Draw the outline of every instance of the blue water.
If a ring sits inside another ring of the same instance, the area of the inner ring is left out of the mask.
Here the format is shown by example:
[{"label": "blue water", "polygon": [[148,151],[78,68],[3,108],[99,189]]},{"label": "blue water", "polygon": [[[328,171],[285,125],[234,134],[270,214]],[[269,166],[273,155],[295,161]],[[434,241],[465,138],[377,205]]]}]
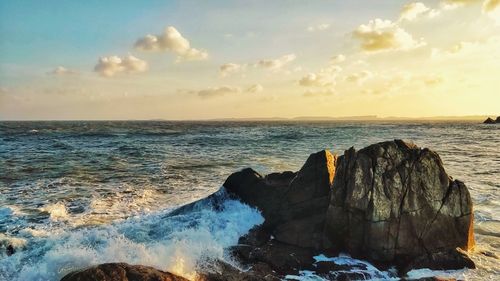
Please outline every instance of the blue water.
[{"label": "blue water", "polygon": [[[475,206],[477,248],[472,255],[479,268],[448,273],[461,278],[486,280],[499,275],[500,223],[500,126],[478,124],[469,122],[192,122],[141,121],[80,122],[0,122],[0,280],[56,280],[71,270],[106,261],[121,261],[151,265],[191,277],[196,264],[210,255],[232,260],[224,254],[224,248],[237,242],[237,237],[262,220],[258,212],[236,201],[226,201],[227,209],[213,210],[208,205],[185,217],[168,217],[168,211],[175,207],[204,197],[218,190],[228,175],[237,170],[250,166],[262,173],[287,170],[298,170],[309,154],[326,148],[340,154],[351,146],[360,148],[376,142],[400,138],[437,151],[442,158],[448,174],[465,182],[471,192]],[[15,245],[16,253],[10,257],[4,251],[7,244]]]}]

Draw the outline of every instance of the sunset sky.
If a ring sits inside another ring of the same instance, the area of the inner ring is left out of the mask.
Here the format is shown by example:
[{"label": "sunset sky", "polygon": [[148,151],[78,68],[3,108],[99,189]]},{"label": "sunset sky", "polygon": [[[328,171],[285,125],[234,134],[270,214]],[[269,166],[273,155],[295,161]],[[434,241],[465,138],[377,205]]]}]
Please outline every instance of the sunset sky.
[{"label": "sunset sky", "polygon": [[452,0],[415,2],[390,0],[306,1],[25,1],[0,0],[0,119],[186,119],[326,116],[332,117],[366,115],[419,117],[423,116],[496,115],[500,113],[500,0]]}]

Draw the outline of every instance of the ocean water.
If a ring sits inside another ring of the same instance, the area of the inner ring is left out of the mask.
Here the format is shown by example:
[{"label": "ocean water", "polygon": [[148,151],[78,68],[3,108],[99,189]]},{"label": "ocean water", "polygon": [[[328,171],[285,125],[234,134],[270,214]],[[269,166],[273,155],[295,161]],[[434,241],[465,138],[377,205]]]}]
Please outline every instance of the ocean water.
[{"label": "ocean water", "polygon": [[[204,260],[216,257],[236,264],[224,249],[232,245],[253,226],[264,222],[259,212],[237,201],[227,199],[221,185],[231,173],[245,167],[252,167],[263,174],[275,171],[298,170],[310,154],[326,148],[341,154],[350,147],[361,148],[373,143],[398,138],[411,141],[422,147],[429,147],[439,153],[450,175],[465,182],[474,200],[476,248],[471,255],[479,269],[440,272],[423,269],[410,272],[411,277],[439,275],[471,280],[495,280],[500,274],[500,126],[461,122],[213,122],[112,121],[93,122],[70,122],[0,122],[0,280],[58,280],[70,271],[103,262],[124,262],[149,265],[192,278],[197,266],[202,266]],[[366,279],[383,280],[394,278],[392,272],[382,272],[365,262],[342,255],[337,257],[318,256],[317,259],[356,264],[366,275]],[[169,214],[176,207],[205,197],[214,192],[223,203],[221,208],[214,208],[210,200],[201,201],[190,212]],[[321,280],[312,272],[302,272],[297,276],[288,276],[288,280]],[[16,252],[9,256],[5,253],[7,245],[13,245]]]}]

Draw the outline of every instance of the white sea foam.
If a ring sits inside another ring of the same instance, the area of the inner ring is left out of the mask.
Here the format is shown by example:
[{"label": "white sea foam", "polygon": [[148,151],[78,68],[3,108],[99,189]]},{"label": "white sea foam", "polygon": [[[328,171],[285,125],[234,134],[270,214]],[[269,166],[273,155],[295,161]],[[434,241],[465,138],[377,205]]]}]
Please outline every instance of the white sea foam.
[{"label": "white sea foam", "polygon": [[231,257],[224,254],[224,248],[236,244],[240,236],[248,232],[250,228],[263,222],[263,218],[258,211],[236,200],[224,199],[221,204],[221,208],[214,208],[210,202],[199,202],[198,206],[192,210],[173,215],[162,213],[136,217],[110,225],[98,227],[92,227],[69,231],[47,237],[31,237],[25,249],[0,260],[0,280],[15,280],[19,281],[44,280],[58,280],[68,272],[96,264],[108,262],[123,262],[147,265],[178,274],[191,279],[194,278],[195,267],[206,258],[219,258],[231,262]]},{"label": "white sea foam", "polygon": [[40,211],[44,212],[49,213],[51,221],[63,221],[68,219],[68,214],[66,206],[63,203],[59,202],[58,203],[50,204],[40,208]]},{"label": "white sea foam", "polygon": [[316,272],[308,270],[299,272],[299,275],[286,275],[285,280],[315,281],[327,281],[346,273],[355,274],[363,277],[359,280],[401,280],[391,271],[381,271],[371,264],[365,261],[352,258],[346,254],[341,254],[335,257],[327,257],[322,254],[314,257],[315,263],[322,262],[330,262],[339,265],[348,265],[350,270],[342,270],[330,272],[327,277],[323,277],[317,274]]}]

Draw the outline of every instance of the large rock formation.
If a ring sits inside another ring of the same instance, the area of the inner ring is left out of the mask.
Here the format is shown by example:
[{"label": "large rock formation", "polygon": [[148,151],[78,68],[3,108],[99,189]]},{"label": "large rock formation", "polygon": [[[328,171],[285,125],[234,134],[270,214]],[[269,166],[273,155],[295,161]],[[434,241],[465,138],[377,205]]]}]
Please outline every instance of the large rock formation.
[{"label": "large rock formation", "polygon": [[61,279],[61,281],[139,281],[187,281],[189,280],[170,273],[155,269],[151,267],[139,265],[131,265],[124,263],[108,263],[95,266],[82,270],[73,272],[68,274]]},{"label": "large rock formation", "polygon": [[435,152],[397,140],[372,145],[359,151],[352,148],[339,158],[325,225],[325,237],[330,243],[356,256],[387,263],[405,263],[421,256],[428,256],[434,253],[459,247],[465,250],[474,247],[472,202],[466,186],[461,182],[453,179],[446,174],[441,160]]},{"label": "large rock formation", "polygon": [[326,150],[311,155],[298,173],[272,174],[264,177],[249,168],[230,176],[224,185],[230,193],[238,197],[243,201],[261,210],[266,220],[263,228],[279,242],[299,247],[325,251],[347,251],[352,255],[385,265],[398,265],[402,268],[411,263],[418,268],[419,261],[423,266],[433,260],[433,254],[439,253],[440,260],[433,263],[436,268],[455,268],[470,267],[472,263],[467,259],[460,260],[460,254],[449,254],[450,261],[444,261],[442,253],[450,253],[458,247],[467,250],[474,247],[472,202],[468,190],[463,183],[448,176],[438,155],[429,149],[422,149],[399,140],[373,144],[359,151],[351,148],[338,158]]},{"label": "large rock formation", "polygon": [[[259,209],[265,219],[264,225],[254,227],[247,235],[240,238],[238,245],[228,249],[239,262],[249,269],[244,271],[221,261],[212,261],[210,269],[199,269],[198,281],[235,280],[281,280],[288,274],[298,274],[300,270],[314,270],[327,279],[348,280],[364,278],[358,267],[344,263],[316,262],[313,257],[319,254],[334,255],[341,251],[346,251],[355,257],[367,259],[386,268],[397,264],[401,276],[413,268],[454,269],[475,266],[465,252],[474,246],[472,202],[467,188],[463,183],[448,176],[438,155],[429,149],[422,149],[399,140],[373,144],[357,152],[353,147],[339,157],[326,150],[312,154],[298,172],[275,173],[263,176],[249,168],[230,175],[224,184],[229,195]],[[94,280],[112,281],[137,280],[185,280],[167,273],[144,267],[119,264],[106,264],[68,275],[61,281]],[[205,205],[195,202],[178,209],[170,214],[183,213]],[[205,199],[216,209],[223,199],[215,194]],[[135,279],[129,277],[141,275]],[[336,270],[335,275],[329,273]]]}]

